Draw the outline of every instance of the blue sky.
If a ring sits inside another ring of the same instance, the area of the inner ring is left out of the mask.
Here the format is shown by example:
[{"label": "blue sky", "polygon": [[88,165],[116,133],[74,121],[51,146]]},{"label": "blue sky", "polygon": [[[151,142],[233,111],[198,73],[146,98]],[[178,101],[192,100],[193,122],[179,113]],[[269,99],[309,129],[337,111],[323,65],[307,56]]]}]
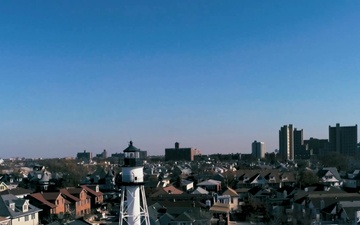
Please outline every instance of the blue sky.
[{"label": "blue sky", "polygon": [[126,148],[129,140],[133,140],[135,146],[148,151],[150,155],[164,154],[164,148],[173,146],[177,140],[184,147],[193,147],[201,150],[203,154],[220,153],[249,153],[252,140],[264,141],[268,152],[278,148],[278,130],[285,124],[292,124],[299,129],[304,129],[304,137],[328,138],[328,125],[358,125],[360,106],[358,98],[360,91],[360,56],[359,1],[189,1],[1,1],[0,9],[0,157],[56,157],[75,156],[77,152],[86,150],[99,154],[105,148],[110,153],[119,152]]}]

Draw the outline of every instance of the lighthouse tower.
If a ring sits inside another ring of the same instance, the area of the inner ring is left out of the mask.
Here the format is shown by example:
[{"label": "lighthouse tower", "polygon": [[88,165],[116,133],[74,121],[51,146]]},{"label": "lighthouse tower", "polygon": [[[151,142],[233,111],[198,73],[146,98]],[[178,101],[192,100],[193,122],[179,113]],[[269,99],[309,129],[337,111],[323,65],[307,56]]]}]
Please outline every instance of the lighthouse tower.
[{"label": "lighthouse tower", "polygon": [[130,141],[129,145],[124,151],[124,165],[122,166],[121,199],[120,206],[119,225],[150,225],[149,216],[144,187],[143,172],[143,164],[140,158],[140,149],[134,147],[132,141]]}]

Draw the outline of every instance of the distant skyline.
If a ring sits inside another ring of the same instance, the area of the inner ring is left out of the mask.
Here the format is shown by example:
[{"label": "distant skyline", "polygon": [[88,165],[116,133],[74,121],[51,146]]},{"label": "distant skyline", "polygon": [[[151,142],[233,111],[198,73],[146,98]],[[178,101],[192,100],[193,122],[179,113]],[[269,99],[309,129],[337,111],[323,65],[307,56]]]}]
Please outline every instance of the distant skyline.
[{"label": "distant skyline", "polygon": [[85,150],[98,154],[105,148],[110,154],[124,150],[131,139],[139,149],[147,150],[149,155],[164,155],[164,150],[178,142],[184,147],[193,147],[205,154],[222,153],[251,153],[251,143],[255,140],[265,142],[267,152],[271,152],[278,148],[278,132],[281,126],[292,123],[296,129],[304,129],[304,138],[328,138],[328,127],[338,123],[342,126],[352,126],[359,123],[360,69],[360,30],[358,26],[360,6],[360,1],[333,2],[325,1],[208,1],[105,1],[9,1],[0,3],[0,158],[19,157],[75,157],[77,152]]}]

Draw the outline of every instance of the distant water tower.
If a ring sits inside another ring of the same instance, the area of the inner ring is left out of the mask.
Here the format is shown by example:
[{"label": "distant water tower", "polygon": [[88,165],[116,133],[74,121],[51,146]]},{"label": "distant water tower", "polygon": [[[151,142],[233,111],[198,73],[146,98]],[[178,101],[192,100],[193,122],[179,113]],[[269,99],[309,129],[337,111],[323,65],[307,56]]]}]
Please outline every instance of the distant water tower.
[{"label": "distant water tower", "polygon": [[144,187],[143,172],[143,164],[140,158],[140,150],[133,146],[132,140],[129,145],[124,151],[124,165],[122,166],[121,199],[120,206],[119,225],[150,225],[149,216]]}]

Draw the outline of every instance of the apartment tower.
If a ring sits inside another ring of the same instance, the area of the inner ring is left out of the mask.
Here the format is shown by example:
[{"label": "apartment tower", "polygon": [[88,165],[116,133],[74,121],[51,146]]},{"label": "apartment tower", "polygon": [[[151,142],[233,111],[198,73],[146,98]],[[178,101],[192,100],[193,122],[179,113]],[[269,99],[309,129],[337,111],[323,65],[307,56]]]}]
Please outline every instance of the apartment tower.
[{"label": "apartment tower", "polygon": [[259,142],[255,140],[252,144],[252,156],[257,159],[260,159],[265,157],[265,143],[263,142]]},{"label": "apartment tower", "polygon": [[335,127],[333,127],[329,126],[329,150],[332,151],[337,152],[337,153],[349,156],[355,156],[357,153],[357,125],[353,126],[341,126],[338,122]]},{"label": "apartment tower", "polygon": [[285,125],[279,129],[279,151],[280,155],[283,160],[294,160],[294,132],[293,125],[291,124],[287,125]]}]

